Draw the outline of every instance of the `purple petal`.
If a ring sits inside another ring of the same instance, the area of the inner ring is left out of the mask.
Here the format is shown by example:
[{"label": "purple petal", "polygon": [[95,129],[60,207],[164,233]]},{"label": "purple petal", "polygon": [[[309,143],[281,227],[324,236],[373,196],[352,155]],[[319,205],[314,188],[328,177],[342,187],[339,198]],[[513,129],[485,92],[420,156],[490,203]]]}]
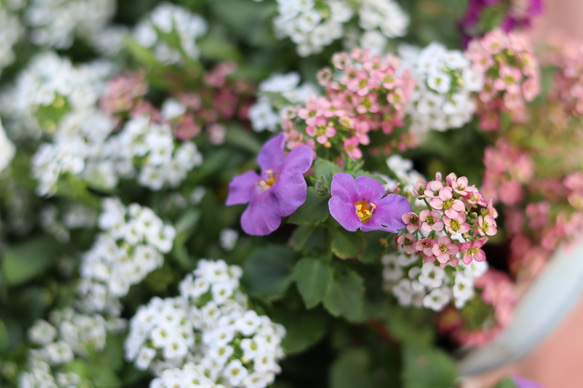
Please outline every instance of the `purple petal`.
[{"label": "purple petal", "polygon": [[307,145],[303,145],[295,148],[286,156],[281,166],[281,173],[304,173],[311,167],[313,159],[313,152],[311,148]]},{"label": "purple petal", "polygon": [[283,160],[284,149],[285,143],[285,136],[282,132],[280,134],[268,140],[263,146],[257,158],[257,161],[263,174],[267,170],[278,170],[280,165]]},{"label": "purple petal", "polygon": [[520,388],[542,388],[542,386],[536,383],[518,376],[513,376],[512,379],[515,384]]},{"label": "purple petal", "polygon": [[281,225],[281,218],[276,213],[276,202],[273,196],[267,191],[252,199],[247,209],[243,213],[241,219],[241,224],[242,228],[247,234],[260,236],[269,234],[276,230]]},{"label": "purple petal", "polygon": [[350,174],[344,173],[338,173],[333,175],[331,187],[331,194],[333,198],[335,197],[345,202],[349,202],[352,207],[354,207],[354,205],[357,200],[357,193],[356,189],[355,180]]},{"label": "purple petal", "polygon": [[228,196],[225,204],[228,206],[239,204],[244,204],[250,202],[250,200],[258,194],[258,190],[260,190],[256,184],[260,179],[259,175],[254,171],[251,170],[243,174],[238,175],[233,178],[229,184]]},{"label": "purple petal", "polygon": [[[354,202],[350,202],[334,195],[329,201],[329,209],[330,213],[335,220],[343,227],[347,230],[353,232],[363,225],[363,224],[359,219],[356,213]],[[335,176],[340,175],[336,174]]]},{"label": "purple petal", "polygon": [[375,203],[384,196],[386,192],[382,183],[373,178],[366,176],[360,176],[355,179],[356,189],[359,197],[358,200],[366,200]]},{"label": "purple petal", "polygon": [[269,190],[273,196],[275,201],[275,213],[281,217],[285,217],[290,215],[302,205],[306,201],[307,195],[307,185],[304,177],[302,173],[295,173],[293,174],[283,174],[277,178],[276,182]]},{"label": "purple petal", "polygon": [[362,231],[382,230],[393,233],[396,233],[407,225],[402,220],[403,214],[411,212],[411,206],[408,200],[402,196],[394,194],[389,194],[379,202],[375,204],[377,207],[370,220],[361,227]]}]

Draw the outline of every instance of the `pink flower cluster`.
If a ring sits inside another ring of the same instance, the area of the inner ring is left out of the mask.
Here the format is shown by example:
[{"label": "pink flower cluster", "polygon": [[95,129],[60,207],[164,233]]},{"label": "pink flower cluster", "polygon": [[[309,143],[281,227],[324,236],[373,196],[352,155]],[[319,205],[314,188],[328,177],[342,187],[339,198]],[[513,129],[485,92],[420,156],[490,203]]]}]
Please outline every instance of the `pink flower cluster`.
[{"label": "pink flower cluster", "polygon": [[576,115],[583,115],[583,45],[579,43],[568,42],[560,44],[556,53],[551,61],[558,69],[555,74],[554,79],[553,86],[550,93],[550,97],[555,100],[561,101],[562,104],[569,113]]},{"label": "pink flower cluster", "polygon": [[480,127],[486,131],[497,131],[500,127],[501,123],[500,119],[501,113],[509,112],[513,123],[523,123],[527,118],[526,102],[533,100],[540,93],[540,80],[538,64],[529,43],[528,39],[522,34],[512,32],[508,34],[499,29],[491,32],[482,38],[471,41],[466,52],[467,57],[473,61],[475,70],[484,73],[484,86],[477,99],[477,113],[480,117]]},{"label": "pink flower cluster", "polygon": [[[448,335],[460,345],[474,347],[486,344],[499,334],[505,326],[509,323],[517,301],[516,287],[507,274],[491,269],[482,276],[476,279],[474,284],[476,292],[480,294],[479,305],[473,301],[459,311],[451,306],[443,310],[437,318],[437,325],[441,333]],[[493,315],[493,319],[484,319],[484,315]],[[472,322],[478,323],[481,327],[476,327]]]},{"label": "pink flower cluster", "polygon": [[[179,112],[166,119],[171,126],[176,137],[181,140],[188,140],[200,134],[204,128],[212,143],[220,143],[224,137],[225,130],[224,122],[234,118],[246,121],[254,92],[254,86],[243,80],[232,80],[228,77],[236,70],[236,64],[229,62],[222,62],[201,76],[201,85],[195,93],[184,91],[184,85],[178,85],[172,90],[178,90],[173,96],[179,105]],[[100,105],[103,110],[122,121],[130,117],[145,115],[158,122],[165,120],[161,111],[144,98],[149,89],[142,73],[135,73],[125,76],[121,76],[114,79],[107,85],[104,95],[100,101]]]},{"label": "pink flower cluster", "polygon": [[486,147],[484,158],[485,173],[482,185],[481,190],[486,196],[494,201],[494,203],[501,202],[507,205],[514,205],[520,202],[524,197],[524,191],[523,186],[533,178],[535,171],[534,163],[528,153],[510,144],[505,138],[499,138],[494,146]]},{"label": "pink flower cluster", "polygon": [[411,255],[415,254],[421,256],[424,262],[433,262],[437,260],[443,267],[447,265],[458,266],[460,257],[466,265],[474,261],[483,261],[487,258],[481,247],[488,241],[488,236],[494,236],[497,232],[497,225],[495,220],[498,215],[496,209],[492,207],[492,201],[486,202],[475,186],[469,185],[466,177],[458,177],[452,173],[448,175],[444,182],[438,172],[435,180],[427,182],[419,180],[415,186],[413,192],[416,197],[424,201],[427,205],[427,209],[405,214],[402,219],[406,224],[406,232],[397,237],[397,244],[406,253]]},{"label": "pink flower cluster", "polygon": [[[400,63],[399,59],[390,55],[385,58],[378,56],[370,56],[367,50],[357,48],[351,53],[336,53],[333,58],[335,73],[329,68],[325,68],[318,73],[318,81],[327,89],[324,97],[311,96],[304,107],[294,109],[283,119],[282,128],[287,134],[287,146],[291,149],[300,144],[308,144],[314,149],[319,146],[341,150],[356,159],[362,157],[361,145],[370,144],[369,132],[381,129],[386,134],[391,134],[395,128],[404,125],[405,106],[414,88],[414,81],[407,72],[399,69]],[[402,137],[402,141],[397,141],[394,146],[402,149],[408,146],[407,137]]]},{"label": "pink flower cluster", "polygon": [[125,75],[121,75],[114,78],[108,82],[100,100],[100,106],[102,110],[111,115],[122,116],[128,114],[139,105],[141,100],[146,94],[148,90],[148,86],[144,78],[144,72],[135,72]]}]

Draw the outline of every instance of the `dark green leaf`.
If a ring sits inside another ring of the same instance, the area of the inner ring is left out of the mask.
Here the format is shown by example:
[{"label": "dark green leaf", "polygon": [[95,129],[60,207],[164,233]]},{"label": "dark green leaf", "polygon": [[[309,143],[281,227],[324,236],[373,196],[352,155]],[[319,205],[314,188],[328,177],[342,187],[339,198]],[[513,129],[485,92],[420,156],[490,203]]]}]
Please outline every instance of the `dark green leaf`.
[{"label": "dark green leaf", "polygon": [[3,280],[9,286],[21,284],[31,279],[40,274],[50,267],[56,257],[57,249],[56,243],[48,237],[44,236],[30,239],[23,243],[6,247],[4,254],[2,265]]},{"label": "dark green leaf", "polygon": [[332,280],[332,269],[327,263],[317,259],[311,258],[303,258],[295,265],[293,272],[293,279],[296,281],[298,289],[302,297],[307,308],[309,309],[317,305],[324,297]]},{"label": "dark green leaf", "polygon": [[335,273],[333,279],[323,300],[324,307],[334,316],[342,316],[354,321],[362,318],[363,311],[364,285],[363,279],[355,271],[347,270],[342,272],[338,271]]},{"label": "dark green leaf", "polygon": [[282,347],[287,354],[296,353],[303,351],[314,344],[322,338],[325,333],[328,319],[327,315],[319,309],[307,311],[303,311],[300,313],[291,312],[286,309],[278,309],[273,314],[273,319],[286,327],[286,335],[282,343]]},{"label": "dark green leaf", "polygon": [[431,318],[432,312],[425,309],[419,309],[403,308],[395,306],[387,316],[388,324],[388,329],[392,336],[402,342],[414,342],[420,344],[430,344],[434,339],[435,331],[435,327]]},{"label": "dark green leaf", "polygon": [[361,233],[357,232],[350,232],[342,228],[337,228],[333,233],[333,238],[331,246],[332,251],[340,258],[345,259],[358,256],[365,248],[366,242]]},{"label": "dark green leaf", "polygon": [[291,217],[289,221],[293,223],[301,225],[312,224],[318,224],[326,221],[329,215],[328,202],[328,198],[319,196],[310,188],[307,193],[307,197],[306,201]]},{"label": "dark green leaf", "polygon": [[332,180],[332,176],[340,171],[340,167],[334,163],[330,161],[323,159],[317,159],[314,165],[314,175],[318,181],[322,178],[329,188]]},{"label": "dark green leaf", "polygon": [[334,362],[330,370],[330,387],[336,388],[372,387],[375,385],[373,381],[370,369],[370,356],[366,349],[356,349],[353,348],[344,350]]},{"label": "dark green leaf", "polygon": [[359,255],[359,260],[364,263],[376,263],[380,261],[385,249],[381,240],[387,237],[387,233],[385,232],[374,231],[370,232],[364,233],[366,244],[364,251]]},{"label": "dark green leaf", "polygon": [[305,244],[316,228],[316,225],[305,225],[301,226],[298,226],[294,231],[290,239],[290,245],[296,250],[301,250]]},{"label": "dark green leaf", "polygon": [[99,365],[91,365],[89,372],[91,382],[98,388],[114,388],[121,387],[121,382],[117,375],[109,368],[105,366]]},{"label": "dark green leaf", "polygon": [[284,294],[291,282],[292,278],[292,267],[294,260],[294,253],[292,249],[286,246],[272,245],[257,250],[248,258],[244,265],[244,272],[243,281],[249,294],[269,299],[276,299],[280,297]]},{"label": "dark green leaf", "polygon": [[261,148],[261,144],[255,137],[251,136],[246,132],[238,125],[231,125],[227,126],[227,130],[225,140],[227,143],[235,145],[244,149],[254,154],[258,154]]},{"label": "dark green leaf", "polygon": [[436,348],[424,347],[411,343],[405,343],[403,351],[404,352],[403,359],[404,365],[402,378],[404,388],[453,388],[457,377],[455,361],[452,358],[442,351]]}]

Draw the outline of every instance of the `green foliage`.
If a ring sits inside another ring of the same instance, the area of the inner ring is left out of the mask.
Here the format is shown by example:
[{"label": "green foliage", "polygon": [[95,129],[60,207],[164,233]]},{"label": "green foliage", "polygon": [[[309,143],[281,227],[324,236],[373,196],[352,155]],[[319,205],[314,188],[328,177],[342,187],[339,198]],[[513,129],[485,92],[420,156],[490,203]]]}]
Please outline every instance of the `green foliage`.
[{"label": "green foliage", "polygon": [[413,343],[405,343],[403,351],[403,371],[402,376],[404,388],[454,388],[457,375],[455,362],[445,353],[437,348],[423,347]]},{"label": "green foliage", "polygon": [[378,231],[373,231],[371,232],[364,233],[364,237],[366,245],[364,250],[358,257],[361,262],[366,263],[375,263],[380,262],[380,260],[385,251],[385,247],[381,241],[381,239],[387,239],[387,233]]},{"label": "green foliage", "polygon": [[496,386],[495,388],[519,388],[518,386],[511,378],[507,377],[497,385]]},{"label": "green foliage", "polygon": [[360,349],[348,348],[340,354],[333,364],[330,370],[330,384],[331,388],[335,388],[374,387],[373,377],[370,370],[370,356],[366,349]]},{"label": "green foliage", "polygon": [[345,270],[336,270],[331,283],[323,300],[323,304],[330,314],[336,317],[341,316],[351,321],[356,321],[362,318],[363,313],[364,285],[364,281],[361,276],[352,270],[347,269]]},{"label": "green foliage", "polygon": [[317,195],[313,189],[314,188],[309,188],[307,194],[306,202],[294,212],[289,221],[298,225],[315,224],[319,224],[327,220],[329,216],[328,202],[328,198]]},{"label": "green foliage", "polygon": [[328,317],[321,309],[316,309],[308,311],[292,311],[282,308],[273,313],[273,319],[284,325],[286,329],[286,335],[282,343],[283,350],[288,354],[300,353],[312,346],[322,338],[326,332]]},{"label": "green foliage", "polygon": [[310,309],[317,305],[325,296],[333,279],[333,270],[326,262],[313,258],[303,258],[295,265],[293,272],[293,278],[296,282],[299,291],[304,301],[306,308]]},{"label": "green foliage", "polygon": [[24,283],[41,274],[45,271],[53,264],[58,252],[55,242],[49,237],[45,235],[31,238],[24,242],[7,246],[4,251],[2,263],[2,267],[3,281],[9,286],[15,286]]},{"label": "green foliage", "polygon": [[357,257],[365,249],[366,241],[362,234],[357,232],[350,232],[340,227],[332,231],[332,238],[331,251],[337,256],[342,259]]},{"label": "green foliage", "polygon": [[245,287],[249,294],[255,296],[271,300],[281,298],[292,281],[292,266],[294,259],[294,252],[288,247],[277,245],[270,245],[263,248],[258,249],[249,256],[244,265],[244,275],[242,280]]}]

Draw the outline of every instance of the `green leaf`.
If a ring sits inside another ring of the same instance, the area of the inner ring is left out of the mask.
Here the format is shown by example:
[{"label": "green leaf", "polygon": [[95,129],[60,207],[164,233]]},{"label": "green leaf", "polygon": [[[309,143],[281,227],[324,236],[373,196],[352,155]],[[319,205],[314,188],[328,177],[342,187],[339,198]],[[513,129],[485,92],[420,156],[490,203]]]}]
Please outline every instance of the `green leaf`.
[{"label": "green leaf", "polygon": [[333,238],[331,246],[332,251],[340,258],[345,259],[358,256],[365,248],[366,242],[361,233],[357,232],[350,232],[342,228],[337,228],[333,233]]},{"label": "green leaf", "polygon": [[318,181],[322,178],[329,188],[332,180],[332,176],[340,171],[340,167],[334,163],[330,161],[323,159],[317,159],[314,165],[314,175]]},{"label": "green leaf", "polygon": [[303,258],[295,265],[292,275],[297,284],[298,289],[304,301],[306,308],[310,309],[317,305],[324,297],[332,280],[333,275],[332,268],[326,263],[320,260],[312,258]]},{"label": "green leaf", "polygon": [[328,316],[319,309],[307,311],[301,311],[301,313],[292,312],[284,308],[281,308],[273,312],[272,317],[275,321],[281,323],[286,329],[286,335],[282,343],[282,346],[286,354],[298,353],[303,351],[313,345],[322,338],[325,333],[328,320]]},{"label": "green leaf", "polygon": [[282,297],[292,280],[292,267],[294,260],[294,253],[292,249],[288,247],[279,245],[272,245],[256,250],[247,260],[244,265],[244,271],[243,282],[249,294],[269,299],[276,299]]},{"label": "green leaf", "polygon": [[31,279],[40,274],[49,268],[56,257],[58,244],[47,236],[43,236],[30,239],[23,243],[18,244],[6,247],[4,254],[2,265],[3,280],[9,286],[13,286],[21,284]]},{"label": "green leaf", "polygon": [[495,388],[519,388],[517,384],[509,377],[507,377],[497,385],[496,386]]},{"label": "green leaf", "polygon": [[255,137],[251,136],[238,125],[231,125],[227,126],[227,130],[225,140],[227,143],[235,145],[250,152],[254,154],[258,154],[261,148],[261,144]]},{"label": "green leaf", "polygon": [[313,188],[309,188],[307,194],[306,202],[293,214],[289,220],[290,222],[301,225],[312,224],[318,224],[326,221],[329,215],[328,202],[328,198],[319,196],[314,192]]},{"label": "green leaf", "polygon": [[181,244],[185,242],[192,234],[200,218],[200,212],[195,209],[189,209],[179,218],[174,227],[175,227],[176,234],[175,243]]},{"label": "green leaf", "polygon": [[435,332],[435,326],[431,318],[433,313],[425,309],[419,309],[403,308],[395,306],[386,317],[388,322],[388,327],[390,334],[401,342],[408,343],[416,343],[422,345],[430,344],[434,340]]},{"label": "green leaf", "polygon": [[356,272],[349,270],[342,271],[344,272],[337,271],[334,275],[333,279],[323,300],[324,307],[334,316],[342,316],[354,321],[360,319],[363,313],[364,285],[364,281]]},{"label": "green leaf", "polygon": [[366,349],[358,349],[350,348],[342,352],[332,365],[330,371],[330,384],[331,388],[373,387],[374,383],[370,369],[370,356]]},{"label": "green leaf", "polygon": [[105,366],[99,365],[91,365],[89,372],[90,379],[93,384],[98,388],[114,388],[121,387],[121,382],[116,373],[109,368]]},{"label": "green leaf", "polygon": [[381,242],[381,239],[388,237],[386,232],[373,231],[371,232],[364,233],[366,244],[364,251],[359,255],[359,260],[364,263],[376,263],[380,261],[384,253],[385,248]]},{"label": "green leaf", "polygon": [[316,228],[316,225],[304,225],[302,226],[298,226],[294,231],[290,239],[290,245],[296,250],[301,250]]},{"label": "green leaf", "polygon": [[5,351],[8,347],[10,343],[10,339],[7,327],[6,326],[2,320],[0,320],[0,352],[1,352]]},{"label": "green leaf", "polygon": [[160,70],[160,69],[164,69],[165,66],[155,57],[153,51],[138,44],[134,39],[130,37],[126,37],[124,40],[126,47],[129,51],[135,58],[137,60],[144,65]]},{"label": "green leaf", "polygon": [[402,379],[404,388],[454,388],[457,375],[456,370],[456,364],[452,358],[442,351],[436,348],[424,347],[411,343],[405,343],[403,351],[403,366]]}]

